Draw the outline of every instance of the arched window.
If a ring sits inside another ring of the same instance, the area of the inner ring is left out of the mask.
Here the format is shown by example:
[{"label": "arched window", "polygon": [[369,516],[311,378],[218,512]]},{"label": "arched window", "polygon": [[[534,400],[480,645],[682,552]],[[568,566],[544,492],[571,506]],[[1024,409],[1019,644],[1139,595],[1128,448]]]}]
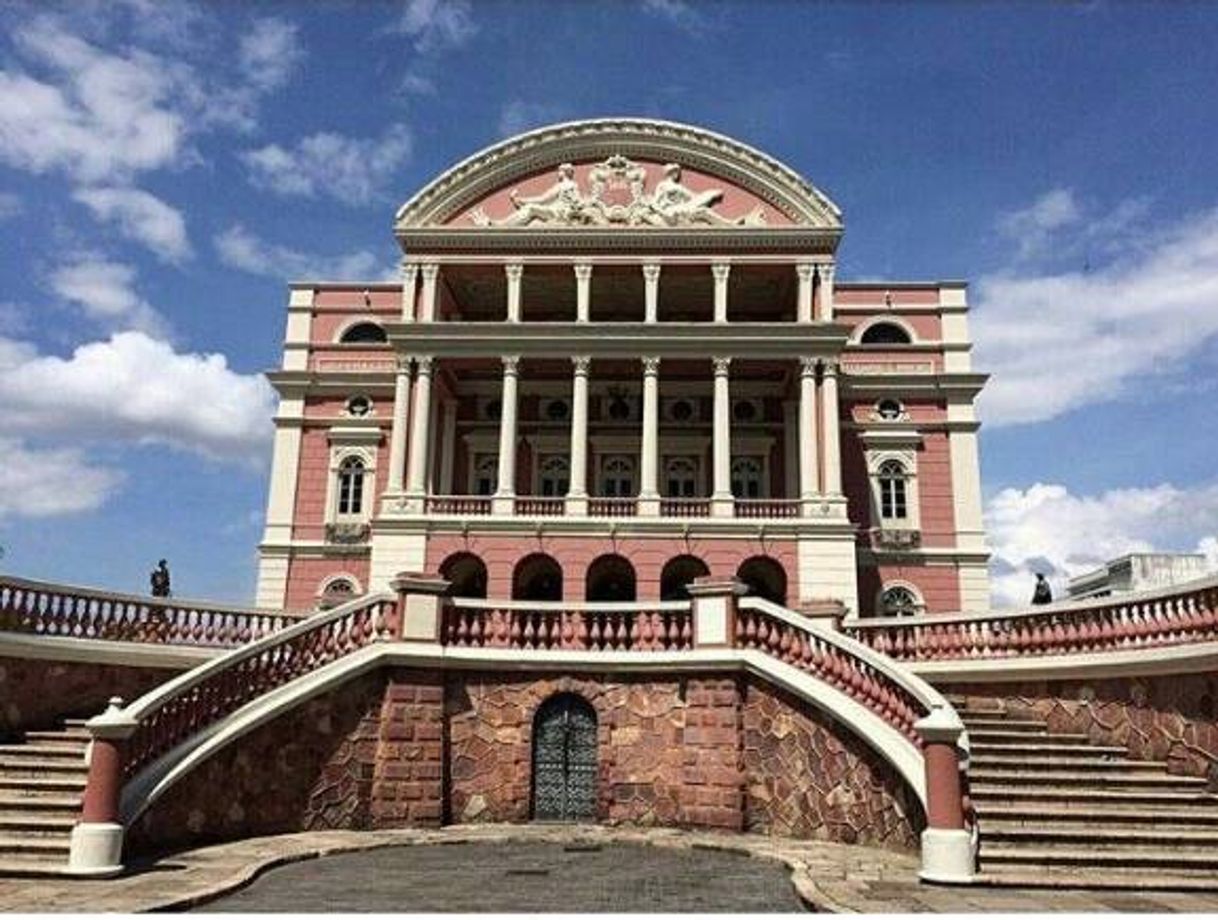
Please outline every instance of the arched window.
[{"label": "arched window", "polygon": [[709,569],[701,559],[691,555],[682,555],[669,560],[665,565],[661,573],[661,601],[678,600],[690,600],[688,586],[699,578],[709,575]]},{"label": "arched window", "polygon": [[748,593],[782,606],[786,606],[787,584],[787,576],[781,564],[771,557],[763,556],[755,556],[744,561],[737,570],[737,578],[748,586]]},{"label": "arched window", "polygon": [[343,460],[339,467],[337,512],[339,516],[358,516],[363,512],[364,480],[366,469],[364,463],[359,457],[350,456]]},{"label": "arched window", "polygon": [[880,345],[911,344],[911,340],[907,331],[897,324],[888,322],[879,322],[872,325],[865,330],[860,340],[861,344]]},{"label": "arched window", "polygon": [[586,574],[585,599],[592,602],[627,602],[636,600],[636,574],[633,566],[625,557],[615,554],[607,554],[599,557],[590,564]]},{"label": "arched window", "polygon": [[558,601],[563,599],[563,574],[560,564],[549,555],[542,553],[534,553],[518,561],[513,573],[512,599],[517,600],[546,601]]},{"label": "arched window", "polygon": [[359,322],[346,329],[341,335],[340,342],[346,344],[383,344],[387,342],[387,337],[383,328],[378,324],[371,322]]},{"label": "arched window", "polygon": [[632,457],[621,455],[609,455],[602,460],[601,495],[608,497],[630,497],[636,495],[635,478],[635,462]]},{"label": "arched window", "polygon": [[922,602],[912,590],[903,586],[893,586],[883,590],[880,601],[880,616],[899,616],[916,615],[922,611]]},{"label": "arched window", "polygon": [[354,580],[346,576],[330,577],[324,582],[319,593],[318,602],[319,609],[329,609],[352,600],[356,595],[358,590]]},{"label": "arched window", "polygon": [[440,575],[450,583],[448,594],[455,597],[487,598],[487,569],[482,560],[474,554],[466,552],[459,552],[445,559],[439,568]]},{"label": "arched window", "polygon": [[731,467],[731,490],[734,496],[741,498],[761,498],[762,490],[763,468],[760,459],[753,457],[740,457],[733,460]]},{"label": "arched window", "polygon": [[681,456],[668,458],[665,463],[665,494],[669,497],[694,497],[697,493],[697,463],[693,458]]},{"label": "arched window", "polygon": [[491,495],[496,491],[498,482],[498,459],[496,454],[475,454],[472,487],[472,493],[476,495]]},{"label": "arched window", "polygon": [[903,465],[898,460],[887,460],[882,463],[879,469],[878,481],[880,493],[880,512],[882,520],[904,520],[908,518],[907,499],[907,474]]},{"label": "arched window", "polygon": [[569,490],[569,462],[565,456],[557,455],[548,455],[543,458],[539,470],[539,482],[540,494],[544,496],[565,496]]}]

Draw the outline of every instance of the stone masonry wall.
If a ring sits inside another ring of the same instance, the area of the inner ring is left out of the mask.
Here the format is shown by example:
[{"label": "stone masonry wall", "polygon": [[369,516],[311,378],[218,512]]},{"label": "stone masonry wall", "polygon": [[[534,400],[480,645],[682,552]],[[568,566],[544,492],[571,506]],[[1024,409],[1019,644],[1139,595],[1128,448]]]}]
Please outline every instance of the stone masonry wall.
[{"label": "stone masonry wall", "polygon": [[1089,680],[1040,680],[1003,683],[946,684],[943,691],[966,697],[970,705],[1002,706],[1012,712],[1045,719],[1053,732],[1086,734],[1094,743],[1126,746],[1134,759],[1166,761],[1171,773],[1208,777],[1218,784],[1218,672],[1147,677],[1124,677]]},{"label": "stone masonry wall", "polygon": [[118,696],[129,702],[181,672],[171,669],[2,657],[0,661],[0,739],[12,737],[24,731],[58,728],[62,718],[86,718],[101,714],[111,697]]}]

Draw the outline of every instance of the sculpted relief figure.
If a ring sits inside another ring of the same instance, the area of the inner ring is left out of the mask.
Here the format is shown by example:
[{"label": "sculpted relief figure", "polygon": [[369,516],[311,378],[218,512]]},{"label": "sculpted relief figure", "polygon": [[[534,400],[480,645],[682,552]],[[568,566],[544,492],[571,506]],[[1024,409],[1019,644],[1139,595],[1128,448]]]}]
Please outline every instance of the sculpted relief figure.
[{"label": "sculpted relief figure", "polygon": [[515,210],[502,219],[492,219],[479,207],[469,215],[475,226],[491,227],[558,226],[646,226],[667,228],[698,225],[723,227],[762,226],[766,223],[761,206],[738,218],[723,217],[713,210],[725,197],[722,188],[696,192],[683,185],[681,165],[674,163],[665,164],[662,178],[651,195],[646,194],[646,168],[616,154],[589,172],[590,190],[586,197],[580,191],[573,164],[565,163],[558,167],[558,180],[549,188],[536,196],[523,196],[513,189],[508,196]]}]

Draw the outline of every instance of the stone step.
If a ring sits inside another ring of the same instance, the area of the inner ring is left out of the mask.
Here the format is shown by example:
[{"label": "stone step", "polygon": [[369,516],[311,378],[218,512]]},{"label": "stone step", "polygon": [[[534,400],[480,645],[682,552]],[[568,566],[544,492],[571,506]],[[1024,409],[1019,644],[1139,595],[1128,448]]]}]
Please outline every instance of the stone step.
[{"label": "stone step", "polygon": [[1143,870],[1162,869],[1181,874],[1212,872],[1218,865],[1218,851],[1211,847],[1186,851],[1128,847],[1105,849],[1088,846],[1077,847],[1015,846],[985,846],[983,841],[980,859],[984,871],[997,866],[1014,866],[1037,867],[1054,866],[1090,869]]},{"label": "stone step", "polygon": [[77,743],[86,746],[92,737],[91,733],[83,728],[54,731],[28,731],[23,734],[28,743],[45,742]]},{"label": "stone step", "polygon": [[976,730],[969,729],[968,734],[971,745],[976,746],[994,743],[1017,745],[1022,743],[1040,746],[1077,745],[1087,745],[1090,738],[1084,734],[1057,734],[999,730],[994,729]]},{"label": "stone step", "polygon": [[1049,731],[1049,726],[1038,719],[1013,719],[975,718],[961,717],[971,737],[974,730],[981,731],[1027,732],[1045,732]]},{"label": "stone step", "polygon": [[17,813],[3,810],[0,814],[0,835],[18,833],[32,835],[69,835],[78,818],[78,813],[67,814]]},{"label": "stone step", "polygon": [[1044,756],[1057,758],[1063,756],[1098,756],[1128,758],[1128,748],[1117,746],[1091,745],[1084,743],[1055,743],[1045,743],[1039,740],[1031,743],[998,743],[977,741],[970,737],[972,757]]},{"label": "stone step", "polygon": [[42,818],[68,821],[74,824],[81,816],[81,802],[79,798],[62,798],[58,800],[50,798],[26,799],[23,804],[0,804],[0,816],[3,820],[19,823],[23,821]]},{"label": "stone step", "polygon": [[1053,888],[1105,890],[1172,891],[1218,891],[1218,879],[1204,871],[1191,875],[1183,875],[1161,871],[1136,872],[1106,869],[1101,873],[1080,874],[1076,868],[1067,866],[1042,866],[1033,868],[1023,867],[1005,867],[983,868],[971,884],[994,887],[1031,888]]},{"label": "stone step", "polygon": [[69,835],[65,834],[54,837],[48,836],[37,836],[20,834],[0,833],[0,856],[6,856],[10,854],[29,855],[39,854],[50,856],[60,855],[66,859],[70,846]]},{"label": "stone step", "polygon": [[86,782],[84,778],[67,777],[59,778],[8,778],[0,777],[0,801],[13,797],[35,797],[45,794],[66,794],[83,792]]},{"label": "stone step", "polygon": [[1190,807],[1116,805],[1100,803],[1048,804],[1041,802],[1033,804],[998,804],[986,801],[976,803],[976,809],[985,831],[994,826],[1066,827],[1083,826],[1100,826],[1195,827],[1218,825],[1218,800]]},{"label": "stone step", "polygon": [[47,777],[70,778],[79,777],[83,779],[88,773],[88,769],[84,764],[57,760],[45,761],[30,760],[24,761],[15,761],[5,758],[0,760],[0,778],[7,780],[20,780]]},{"label": "stone step", "polygon": [[974,767],[969,767],[970,787],[972,783],[984,786],[999,785],[1019,786],[1038,785],[1054,787],[1086,785],[1093,785],[1098,788],[1117,787],[1139,787],[1149,790],[1180,791],[1205,790],[1207,780],[1200,778],[1151,773],[1082,771],[1076,769],[1030,768],[1012,770]]},{"label": "stone step", "polygon": [[1031,845],[1048,848],[1087,848],[1108,850],[1125,847],[1151,847],[1172,853],[1193,852],[1198,848],[1211,851],[1218,842],[1218,828],[1200,828],[1187,824],[1150,825],[1139,827],[1097,825],[1091,822],[1055,822],[1038,826],[1028,826],[1015,822],[983,820],[981,824],[982,858],[994,847]]},{"label": "stone step", "polygon": [[0,745],[0,760],[29,759],[60,759],[83,762],[85,747],[77,745],[70,746],[44,744],[32,745],[27,743],[17,745]]},{"label": "stone step", "polygon": [[1106,758],[1102,755],[1092,757],[1069,755],[1055,755],[1038,753],[1021,756],[1011,754],[995,755],[983,754],[970,757],[970,771],[999,771],[1003,772],[1033,770],[1067,770],[1083,772],[1138,774],[1146,774],[1154,776],[1167,776],[1167,764],[1162,762],[1142,761]]},{"label": "stone step", "polygon": [[26,878],[75,877],[68,870],[66,858],[58,854],[4,854],[0,859],[0,878]]},{"label": "stone step", "polygon": [[993,804],[1019,804],[1022,808],[1038,809],[1050,804],[1063,808],[1086,809],[1101,805],[1105,808],[1160,806],[1179,807],[1218,806],[1218,797],[1198,787],[1186,790],[1109,788],[1080,788],[1076,786],[1044,785],[1011,786],[976,782],[970,784],[970,796],[981,810]]}]

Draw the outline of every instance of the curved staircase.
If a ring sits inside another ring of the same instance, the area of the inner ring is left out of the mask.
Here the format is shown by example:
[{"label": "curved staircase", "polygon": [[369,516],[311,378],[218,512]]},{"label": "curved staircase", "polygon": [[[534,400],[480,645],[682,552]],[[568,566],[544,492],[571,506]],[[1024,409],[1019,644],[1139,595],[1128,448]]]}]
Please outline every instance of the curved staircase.
[{"label": "curved staircase", "polygon": [[1125,747],[1092,744],[1086,735],[1051,732],[1046,722],[994,708],[981,708],[952,700],[969,732],[971,796],[979,821],[981,874],[976,881],[990,885],[1218,890],[1218,795],[1209,793],[1205,779],[1169,774],[1165,763],[1131,760]]},{"label": "curved staircase", "polygon": [[81,799],[87,776],[86,750],[91,737],[82,720],[66,720],[64,728],[54,731],[31,731],[24,734],[24,743],[0,745],[0,876],[19,876],[61,874],[65,873],[71,829],[80,817]]}]

